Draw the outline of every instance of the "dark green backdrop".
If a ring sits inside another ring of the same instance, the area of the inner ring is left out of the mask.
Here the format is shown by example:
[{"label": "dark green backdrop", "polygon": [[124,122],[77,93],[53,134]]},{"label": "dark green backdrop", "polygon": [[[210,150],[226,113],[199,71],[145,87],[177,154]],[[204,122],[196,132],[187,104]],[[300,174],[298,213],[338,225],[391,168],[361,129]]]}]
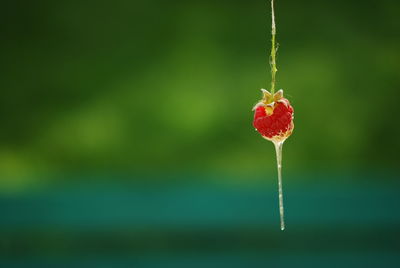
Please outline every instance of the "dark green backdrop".
[{"label": "dark green backdrop", "polygon": [[146,1],[17,1],[2,1],[0,12],[1,30],[0,111],[0,208],[3,215],[0,262],[10,265],[31,266],[35,265],[113,267],[120,265],[143,267],[206,267],[258,267],[271,265],[335,267],[374,265],[393,266],[400,261],[399,247],[392,238],[399,235],[399,172],[400,128],[397,117],[400,81],[400,5],[398,1],[310,1],[276,0],[278,51],[278,87],[282,88],[295,109],[295,130],[284,146],[283,167],[288,229],[283,234],[279,231],[274,153],[272,144],[262,139],[253,129],[251,108],[261,96],[259,89],[269,85],[270,14],[269,1],[150,0]]}]

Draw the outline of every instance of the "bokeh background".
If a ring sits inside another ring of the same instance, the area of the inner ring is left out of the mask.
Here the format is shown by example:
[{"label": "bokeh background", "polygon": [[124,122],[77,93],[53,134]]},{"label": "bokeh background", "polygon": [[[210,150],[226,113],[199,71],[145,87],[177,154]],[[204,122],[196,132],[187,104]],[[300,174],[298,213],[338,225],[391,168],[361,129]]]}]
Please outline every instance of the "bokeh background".
[{"label": "bokeh background", "polygon": [[8,267],[398,267],[400,260],[399,170],[400,128],[397,111],[400,94],[400,2],[392,0],[372,1],[312,1],[276,0],[276,10],[279,48],[278,57],[278,88],[282,88],[295,109],[295,132],[284,145],[283,169],[287,230],[280,232],[279,225],[276,172],[273,145],[261,138],[252,127],[252,107],[261,96],[259,89],[269,85],[270,14],[269,2],[237,0],[223,1],[196,0],[104,1],[29,1],[2,1],[0,12],[1,27],[0,116],[0,266]]}]

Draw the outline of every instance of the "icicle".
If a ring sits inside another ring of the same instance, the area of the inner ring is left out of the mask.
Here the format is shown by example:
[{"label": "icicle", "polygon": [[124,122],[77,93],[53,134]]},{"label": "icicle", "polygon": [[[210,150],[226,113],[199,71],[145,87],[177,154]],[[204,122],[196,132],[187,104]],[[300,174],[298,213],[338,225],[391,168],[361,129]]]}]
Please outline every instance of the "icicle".
[{"label": "icicle", "polygon": [[282,166],[282,155],[283,141],[277,142],[279,141],[276,141],[272,143],[274,143],[276,154],[276,159],[278,175],[278,184],[279,202],[280,222],[281,230],[285,230],[284,211],[283,197],[282,182],[282,176],[281,172]]}]

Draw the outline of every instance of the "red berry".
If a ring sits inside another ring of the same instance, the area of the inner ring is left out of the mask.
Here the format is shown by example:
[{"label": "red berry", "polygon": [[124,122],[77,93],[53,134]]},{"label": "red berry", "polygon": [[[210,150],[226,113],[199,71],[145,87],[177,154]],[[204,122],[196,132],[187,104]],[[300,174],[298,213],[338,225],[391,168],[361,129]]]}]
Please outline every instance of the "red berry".
[{"label": "red berry", "polygon": [[269,140],[276,141],[284,141],[287,137],[291,135],[294,127],[293,120],[293,109],[288,100],[283,97],[283,91],[279,91],[272,97],[269,91],[263,90],[264,94],[263,100],[258,103],[255,107],[255,111],[253,125],[258,132],[265,138]]}]

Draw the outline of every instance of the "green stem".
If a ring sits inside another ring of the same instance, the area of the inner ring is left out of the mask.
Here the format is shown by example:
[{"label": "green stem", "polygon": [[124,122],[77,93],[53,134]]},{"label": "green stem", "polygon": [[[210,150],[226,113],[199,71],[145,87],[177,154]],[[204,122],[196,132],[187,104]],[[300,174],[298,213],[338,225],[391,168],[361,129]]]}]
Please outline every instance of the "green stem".
[{"label": "green stem", "polygon": [[271,5],[272,25],[272,30],[271,32],[272,36],[271,40],[272,44],[270,57],[271,73],[271,86],[270,93],[273,95],[275,93],[276,73],[278,71],[276,65],[276,43],[275,39],[276,33],[275,16],[274,11],[274,0],[271,0]]}]

